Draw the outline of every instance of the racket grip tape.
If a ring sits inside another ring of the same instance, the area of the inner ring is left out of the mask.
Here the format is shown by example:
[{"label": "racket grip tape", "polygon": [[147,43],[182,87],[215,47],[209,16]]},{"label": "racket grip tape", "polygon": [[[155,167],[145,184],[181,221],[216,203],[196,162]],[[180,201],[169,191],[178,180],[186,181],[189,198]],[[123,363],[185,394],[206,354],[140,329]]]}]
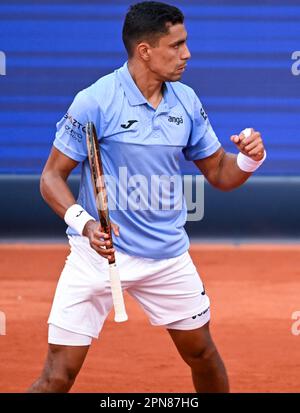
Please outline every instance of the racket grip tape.
[{"label": "racket grip tape", "polygon": [[118,269],[115,263],[109,265],[109,274],[112,294],[115,316],[114,320],[117,322],[122,322],[128,320],[128,318],[125,307],[123,295],[121,285],[119,273]]}]

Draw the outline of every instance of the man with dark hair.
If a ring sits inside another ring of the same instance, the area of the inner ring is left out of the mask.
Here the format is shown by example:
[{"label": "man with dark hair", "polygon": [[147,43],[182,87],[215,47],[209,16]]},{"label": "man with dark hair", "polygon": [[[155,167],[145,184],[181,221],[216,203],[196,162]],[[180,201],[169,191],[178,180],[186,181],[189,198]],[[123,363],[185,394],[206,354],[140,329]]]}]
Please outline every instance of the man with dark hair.
[{"label": "man with dark hair", "polygon": [[[112,305],[107,259],[114,250],[104,249],[108,241],[98,221],[87,156],[84,125],[89,121],[94,121],[100,141],[104,171],[107,179],[117,181],[115,194],[108,185],[109,198],[114,201],[115,208],[110,207],[110,215],[113,222],[115,253],[120,271],[122,287],[141,304],[153,325],[160,325],[166,328],[184,361],[191,367],[193,381],[196,392],[227,392],[229,388],[226,370],[209,332],[209,299],[188,252],[189,242],[184,226],[186,219],[186,206],[184,200],[178,209],[180,190],[160,191],[160,177],[180,177],[178,158],[181,152],[187,160],[193,161],[209,182],[220,190],[230,190],[243,184],[265,159],[265,151],[260,134],[249,128],[231,138],[241,152],[237,156],[225,152],[215,134],[198,98],[192,89],[179,82],[190,57],[183,15],[176,7],[156,2],[143,2],[132,6],[126,16],[123,31],[123,39],[129,58],[123,67],[102,78],[76,96],[68,112],[57,125],[57,132],[52,150],[41,177],[41,192],[47,203],[69,226],[67,232],[72,249],[59,281],[49,319],[49,349],[45,367],[40,377],[30,388],[30,392],[65,392],[70,389],[81,367],[93,338],[97,338]],[[66,183],[67,177],[80,161],[82,165],[80,192],[76,202]]]},{"label": "man with dark hair", "polygon": [[176,7],[161,3],[148,1],[150,2],[139,3],[130,7],[130,11],[127,13],[123,27],[122,37],[129,59],[133,56],[136,43],[140,42],[142,40],[146,41],[153,46],[158,43],[161,36],[168,34],[169,27],[176,24],[184,24],[184,17],[181,11]]}]

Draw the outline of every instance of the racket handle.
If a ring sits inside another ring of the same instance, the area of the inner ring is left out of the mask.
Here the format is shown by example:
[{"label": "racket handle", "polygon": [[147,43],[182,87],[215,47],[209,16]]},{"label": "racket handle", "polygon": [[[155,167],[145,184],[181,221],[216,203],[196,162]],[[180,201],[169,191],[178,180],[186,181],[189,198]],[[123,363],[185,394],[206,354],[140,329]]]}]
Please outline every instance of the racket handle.
[{"label": "racket handle", "polygon": [[128,318],[125,307],[123,295],[121,285],[119,273],[118,269],[115,263],[109,265],[109,273],[112,295],[115,314],[114,321],[119,322],[123,322],[127,320],[128,320]]}]

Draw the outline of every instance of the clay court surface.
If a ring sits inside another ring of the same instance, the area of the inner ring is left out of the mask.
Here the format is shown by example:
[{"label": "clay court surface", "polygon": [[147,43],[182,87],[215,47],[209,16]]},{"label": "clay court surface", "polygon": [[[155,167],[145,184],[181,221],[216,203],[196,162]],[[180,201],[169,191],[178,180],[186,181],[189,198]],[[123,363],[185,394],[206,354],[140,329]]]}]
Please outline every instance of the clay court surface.
[{"label": "clay court surface", "polygon": [[[216,343],[227,367],[233,392],[300,392],[300,335],[292,335],[292,313],[300,310],[300,245],[206,245],[198,244],[191,247],[191,255],[202,277],[211,300],[212,317],[211,330]],[[58,278],[68,251],[67,245],[36,245],[0,244],[0,310],[7,315],[7,334],[0,337],[0,392],[23,392],[40,373],[47,350],[47,327],[46,322]],[[93,343],[82,370],[72,390],[78,392],[193,392],[189,369],[179,357],[168,335],[163,328],[151,326],[141,308],[126,294],[129,322],[121,324],[114,323],[111,314],[105,325],[101,338]]]}]

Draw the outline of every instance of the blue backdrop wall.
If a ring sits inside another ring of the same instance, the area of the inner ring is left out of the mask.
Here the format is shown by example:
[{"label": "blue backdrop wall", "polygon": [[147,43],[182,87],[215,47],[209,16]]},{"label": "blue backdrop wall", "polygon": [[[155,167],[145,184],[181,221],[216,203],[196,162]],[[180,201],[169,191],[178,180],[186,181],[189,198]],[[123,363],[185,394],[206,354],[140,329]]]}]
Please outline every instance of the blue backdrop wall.
[{"label": "blue backdrop wall", "polygon": [[[251,125],[262,132],[268,149],[268,161],[258,170],[258,175],[300,175],[300,94],[300,62],[292,59],[292,53],[300,49],[300,1],[207,1],[169,1],[180,7],[186,15],[186,24],[189,34],[188,44],[193,55],[183,81],[195,89],[203,103],[218,136],[226,149],[236,151],[229,141],[229,135]],[[6,76],[0,76],[0,174],[26,173],[40,173],[49,152],[55,132],[55,124],[63,115],[78,91],[123,64],[126,56],[121,39],[122,22],[130,1],[90,1],[86,3],[78,1],[32,1],[0,0],[0,50],[6,54]],[[183,172],[190,172],[193,166],[183,162]]]}]

